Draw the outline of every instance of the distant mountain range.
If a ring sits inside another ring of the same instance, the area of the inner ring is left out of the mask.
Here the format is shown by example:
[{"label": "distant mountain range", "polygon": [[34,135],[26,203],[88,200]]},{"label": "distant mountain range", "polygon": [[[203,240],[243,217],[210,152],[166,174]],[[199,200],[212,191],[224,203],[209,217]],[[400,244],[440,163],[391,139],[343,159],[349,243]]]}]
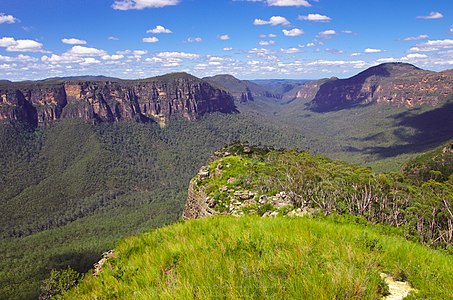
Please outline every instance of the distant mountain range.
[{"label": "distant mountain range", "polygon": [[298,99],[305,101],[312,111],[321,112],[331,111],[375,103],[389,103],[399,106],[414,107],[427,104],[435,107],[443,99],[453,93],[453,70],[438,72],[427,71],[405,63],[387,63],[372,67],[350,78],[344,79],[334,78],[308,81],[277,79],[251,81],[238,79],[230,75],[218,75],[201,79],[186,73],[176,73],[140,80],[123,80],[116,78],[101,76],[58,77],[37,81],[13,82],[4,80],[0,82],[0,120],[26,121],[34,126],[45,125],[56,120],[71,118],[81,118],[91,122],[110,122],[123,120],[156,121],[163,125],[171,118],[180,118],[193,120],[206,113],[219,111],[226,113],[237,112],[236,105],[253,101],[258,98],[277,101],[283,104]]}]

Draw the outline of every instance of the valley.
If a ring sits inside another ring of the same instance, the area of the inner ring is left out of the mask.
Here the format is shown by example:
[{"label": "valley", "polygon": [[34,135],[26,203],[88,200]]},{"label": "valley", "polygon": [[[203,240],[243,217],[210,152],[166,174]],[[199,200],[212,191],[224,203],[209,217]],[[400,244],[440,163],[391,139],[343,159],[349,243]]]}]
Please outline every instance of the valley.
[{"label": "valley", "polygon": [[[127,81],[114,78],[58,78],[37,82],[1,82],[0,167],[0,213],[5,217],[0,220],[1,252],[0,298],[29,299],[38,297],[40,282],[47,277],[52,269],[65,269],[68,265],[80,273],[87,272],[105,251],[115,247],[123,238],[176,222],[181,217],[187,197],[187,188],[191,179],[214,152],[225,145],[235,142],[308,151],[313,154],[321,154],[379,172],[399,171],[404,163],[425,152],[446,144],[453,138],[453,102],[450,71],[438,72],[425,71],[406,64],[386,64],[366,70],[349,79],[324,79],[319,81],[289,80],[242,81],[228,74],[199,79],[183,72],[142,80]],[[430,88],[417,90],[418,94],[410,94],[414,87],[421,84]],[[394,96],[395,86],[401,87]]]}]

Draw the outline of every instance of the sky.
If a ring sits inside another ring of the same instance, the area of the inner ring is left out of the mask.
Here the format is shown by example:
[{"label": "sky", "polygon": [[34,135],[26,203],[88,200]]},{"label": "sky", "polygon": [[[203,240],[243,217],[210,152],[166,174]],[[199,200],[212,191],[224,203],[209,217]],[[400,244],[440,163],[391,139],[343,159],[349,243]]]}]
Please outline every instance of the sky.
[{"label": "sky", "polygon": [[287,78],[297,79],[315,79],[335,76],[341,78],[349,77],[371,66],[386,62],[397,61],[411,63],[421,68],[437,71],[453,68],[453,0],[194,0],[0,0],[0,78],[14,81],[33,80],[62,76],[101,75],[130,79],[146,78],[173,72],[187,72],[199,77],[221,74],[231,74],[241,79]]}]

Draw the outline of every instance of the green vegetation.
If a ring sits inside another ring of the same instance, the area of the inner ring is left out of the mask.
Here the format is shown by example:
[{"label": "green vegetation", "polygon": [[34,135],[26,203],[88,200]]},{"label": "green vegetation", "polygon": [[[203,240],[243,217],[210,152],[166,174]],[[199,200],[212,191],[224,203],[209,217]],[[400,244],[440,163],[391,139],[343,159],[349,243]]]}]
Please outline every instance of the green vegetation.
[{"label": "green vegetation", "polygon": [[0,219],[0,299],[26,299],[37,298],[41,281],[48,277],[52,269],[61,270],[69,266],[80,273],[86,272],[99,259],[102,253],[112,248],[121,238],[132,235],[176,221],[180,216],[187,197],[188,183],[198,169],[215,150],[235,140],[274,145],[281,147],[306,147],[305,139],[299,131],[290,132],[289,127],[277,122],[269,123],[261,116],[251,113],[230,115],[218,114],[209,115],[196,122],[173,121],[163,130],[156,124],[118,123],[93,126],[77,120],[62,121],[47,129],[29,131],[22,128],[5,125],[0,126]]},{"label": "green vegetation", "polygon": [[117,258],[107,261],[98,277],[88,276],[74,289],[65,294],[65,299],[208,299],[216,298],[231,299],[251,298],[256,299],[380,299],[386,290],[386,284],[379,278],[382,271],[399,280],[404,279],[419,291],[408,298],[415,299],[448,299],[452,297],[453,279],[451,268],[453,257],[408,241],[391,234],[385,234],[386,228],[353,224],[353,219],[339,218],[316,219],[304,218],[271,218],[218,216],[176,224],[125,240],[115,249]]},{"label": "green vegetation", "polygon": [[67,269],[59,271],[52,270],[49,278],[44,281],[41,287],[41,292],[38,300],[47,300],[62,294],[70,289],[75,286],[78,282],[80,278],[80,274],[75,271],[69,267]]},{"label": "green vegetation", "polygon": [[[211,208],[219,212],[233,212],[232,201],[242,200],[236,196],[243,191],[251,191],[255,198],[241,206],[245,213],[255,212],[262,213],[270,209],[285,213],[295,208],[316,209],[324,215],[339,214],[352,214],[376,223],[398,226],[407,238],[413,238],[435,247],[451,247],[453,243],[453,189],[451,167],[450,163],[453,158],[453,152],[450,145],[417,158],[408,165],[417,170],[429,168],[425,161],[431,162],[429,176],[425,178],[423,171],[417,174],[421,177],[407,176],[396,172],[377,174],[370,169],[335,161],[321,155],[313,156],[306,151],[286,150],[271,150],[264,148],[251,147],[236,144],[225,148],[219,152],[220,158],[209,165],[209,177],[196,180],[195,189],[202,189],[207,194],[207,198],[215,200]],[[283,192],[287,201],[280,208],[269,206],[272,201],[265,199]]]}]

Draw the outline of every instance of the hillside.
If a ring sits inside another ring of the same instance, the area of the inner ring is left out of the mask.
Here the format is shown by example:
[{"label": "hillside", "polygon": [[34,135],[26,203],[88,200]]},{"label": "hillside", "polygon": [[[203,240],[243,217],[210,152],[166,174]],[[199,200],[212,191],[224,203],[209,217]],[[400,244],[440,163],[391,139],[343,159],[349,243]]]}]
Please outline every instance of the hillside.
[{"label": "hillside", "polygon": [[122,241],[114,251],[114,257],[106,261],[98,277],[88,276],[75,288],[67,293],[62,299],[106,299],[110,298],[131,299],[210,299],[214,298],[237,299],[247,298],[266,299],[379,299],[390,291],[387,283],[380,277],[386,274],[416,289],[409,298],[450,299],[453,288],[453,276],[449,267],[453,264],[453,257],[408,241],[392,234],[390,229],[354,224],[354,219],[331,218],[325,219],[297,218],[272,218],[219,216],[198,220],[193,220],[173,225]]},{"label": "hillside", "polygon": [[61,119],[81,119],[91,123],[127,121],[147,122],[154,121],[164,126],[171,119],[181,119],[194,120],[207,113],[215,112],[232,113],[237,111],[232,97],[225,91],[215,88],[205,81],[186,73],[174,73],[162,76],[140,80],[121,80],[96,77],[67,78],[30,82],[4,83],[0,84],[0,121],[26,122],[33,127],[44,126]]},{"label": "hillside", "polygon": [[430,105],[435,106],[444,98],[453,93],[453,88],[451,84],[453,77],[453,71],[449,70],[438,73],[422,70],[412,65],[404,63],[387,63],[372,67],[350,78],[344,79],[334,79],[327,81],[319,86],[319,89],[310,104],[313,111],[323,112],[348,108],[358,105],[366,105],[370,103],[390,103],[396,106],[415,107],[423,105]]},{"label": "hillside", "polygon": [[225,144],[238,140],[264,144],[272,144],[278,147],[303,147],[307,145],[302,133],[276,121],[271,121],[252,113],[230,114],[207,114],[195,122],[175,120],[162,129],[155,123],[120,122],[91,125],[79,120],[63,120],[48,128],[31,131],[16,127],[4,125],[0,126],[0,214],[5,217],[0,218],[0,270],[0,299],[36,299],[40,282],[49,275],[50,269],[59,269],[71,266],[79,272],[85,272],[98,260],[101,253],[114,246],[118,239],[176,221],[181,215],[187,195],[187,184],[211,153]]}]

